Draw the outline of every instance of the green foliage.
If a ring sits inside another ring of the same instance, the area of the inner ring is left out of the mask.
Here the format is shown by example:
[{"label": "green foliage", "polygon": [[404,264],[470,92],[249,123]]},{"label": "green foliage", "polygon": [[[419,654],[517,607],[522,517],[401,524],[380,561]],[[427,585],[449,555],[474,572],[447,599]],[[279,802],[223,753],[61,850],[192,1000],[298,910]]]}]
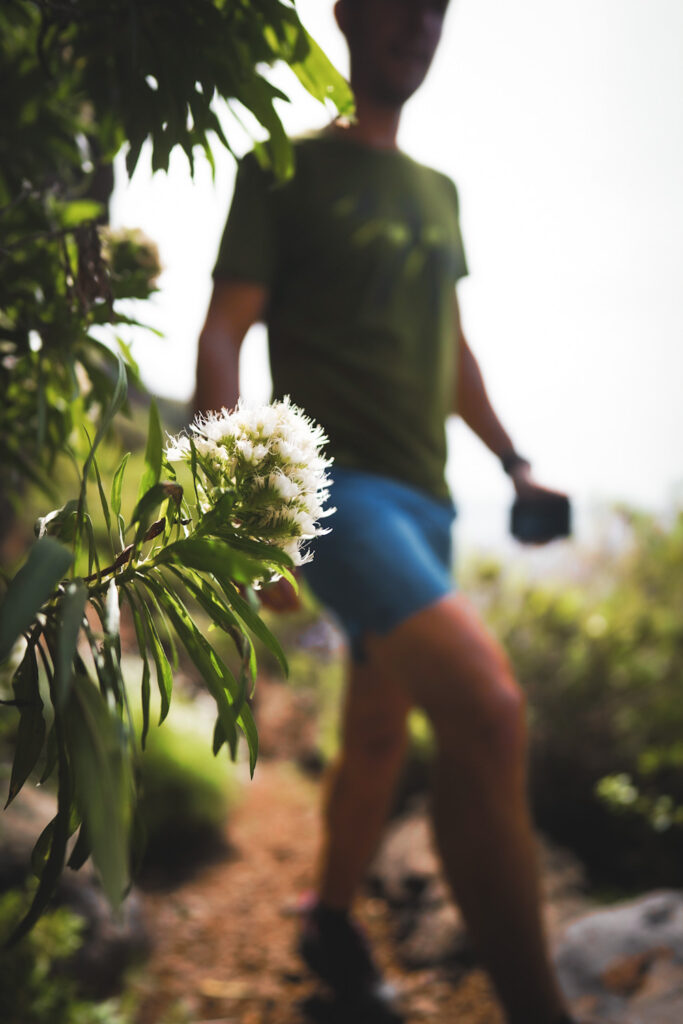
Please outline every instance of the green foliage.
[{"label": "green foliage", "polygon": [[0,394],[0,471],[3,489],[13,493],[27,476],[48,485],[53,456],[75,442],[86,412],[106,403],[117,371],[111,347],[102,343],[102,327],[124,355],[129,376],[136,377],[136,369],[117,333],[118,324],[130,322],[117,306],[119,299],[149,297],[159,270],[154,247],[134,232],[112,234],[102,228],[113,180],[110,164],[120,147],[128,143],[127,164],[132,173],[144,141],[151,140],[153,168],[167,169],[171,150],[180,145],[193,166],[197,146],[211,159],[211,142],[231,146],[216,109],[218,100],[231,100],[233,116],[241,105],[269,132],[269,140],[259,144],[259,156],[282,176],[292,173],[292,151],[273,103],[287,98],[263,76],[263,67],[285,61],[312,94],[348,113],[352,107],[350,90],[301,25],[294,7],[279,0],[112,0],[104,5],[100,0],[9,0],[0,7],[0,93],[13,99],[0,109]]},{"label": "green foliage", "polygon": [[683,879],[683,622],[683,511],[666,528],[648,516],[622,511],[619,515],[629,534],[625,552],[617,559],[598,561],[587,569],[591,580],[581,585],[511,584],[488,570],[480,581],[491,621],[509,653],[529,699],[532,727],[532,783],[539,820],[563,841],[576,846],[596,875],[629,882],[651,880],[680,884]]},{"label": "green foliage", "polygon": [[[246,737],[253,772],[258,739],[247,700],[255,674],[252,632],[287,666],[281,648],[260,619],[251,584],[292,566],[287,555],[229,515],[236,493],[211,496],[210,508],[191,508],[162,458],[162,426],[152,405],[143,472],[135,482],[137,502],[132,512],[125,503],[127,455],[109,479],[103,478],[97,459],[100,444],[125,406],[128,385],[138,371],[116,329],[131,320],[119,310],[119,299],[149,297],[160,269],[154,246],[135,232],[113,233],[104,227],[115,153],[127,143],[127,166],[132,173],[144,142],[150,140],[154,169],[167,169],[172,148],[181,146],[192,166],[197,146],[211,159],[211,140],[231,148],[215,104],[228,99],[233,116],[244,107],[269,134],[256,151],[282,177],[292,172],[292,154],[273,101],[287,99],[264,78],[263,68],[283,60],[312,94],[348,113],[352,106],[350,90],[300,24],[294,5],[280,0],[98,0],[8,0],[0,6],[0,91],[12,100],[0,108],[0,476],[2,491],[18,502],[27,482],[36,482],[52,495],[56,457],[68,453],[78,474],[77,490],[37,522],[38,540],[18,574],[8,583],[0,609],[0,662],[12,688],[8,702],[20,715],[8,797],[13,800],[31,775],[57,780],[58,811],[34,849],[33,866],[39,881],[31,907],[13,937],[22,937],[44,911],[64,864],[69,838],[79,832],[68,863],[77,868],[91,854],[110,900],[118,903],[128,886],[130,836],[134,831],[137,740],[121,668],[120,607],[129,607],[143,664],[141,744],[149,732],[152,666],[160,694],[162,719],[170,708],[175,644],[179,643],[198,670],[217,706],[214,753],[226,742],[234,758],[240,730]],[[236,672],[225,663],[194,620],[201,613],[231,637],[239,655]],[[192,466],[195,495],[199,465]]]},{"label": "green foliage", "polygon": [[0,1019],[5,1024],[126,1024],[115,1000],[99,1004],[83,1001],[78,997],[75,983],[63,970],[64,963],[82,944],[83,920],[64,908],[45,914],[30,935],[7,949],[6,942],[21,916],[25,898],[23,893],[13,890],[0,895]]}]

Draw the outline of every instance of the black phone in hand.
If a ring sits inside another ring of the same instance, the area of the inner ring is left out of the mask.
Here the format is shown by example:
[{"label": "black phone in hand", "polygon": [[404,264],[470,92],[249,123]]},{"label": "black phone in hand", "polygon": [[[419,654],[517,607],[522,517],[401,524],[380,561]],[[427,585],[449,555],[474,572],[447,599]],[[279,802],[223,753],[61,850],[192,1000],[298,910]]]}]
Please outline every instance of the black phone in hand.
[{"label": "black phone in hand", "polygon": [[566,496],[549,494],[548,495],[529,497],[517,497],[512,505],[510,526],[512,535],[520,542],[532,544],[543,544],[555,539],[568,537],[571,532],[571,515],[570,502]]}]

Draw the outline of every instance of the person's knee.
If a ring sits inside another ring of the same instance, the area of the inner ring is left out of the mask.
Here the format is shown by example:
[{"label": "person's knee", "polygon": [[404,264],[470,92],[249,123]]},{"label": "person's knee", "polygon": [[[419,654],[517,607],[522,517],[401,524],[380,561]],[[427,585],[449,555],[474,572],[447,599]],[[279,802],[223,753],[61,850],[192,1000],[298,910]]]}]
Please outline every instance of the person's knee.
[{"label": "person's knee", "polygon": [[488,695],[482,710],[482,733],[481,744],[482,752],[494,764],[505,770],[517,767],[526,757],[526,702],[524,694],[511,676],[506,676],[499,679]]},{"label": "person's knee", "polygon": [[[471,770],[480,765],[499,774],[516,770],[525,762],[527,745],[526,706],[525,696],[513,676],[506,659],[496,656],[476,680],[469,682],[473,696],[466,711],[461,706],[445,708],[436,716],[432,717],[439,756],[463,763]],[[451,683],[455,688],[458,684],[457,677]]]},{"label": "person's knee", "polygon": [[381,717],[355,723],[347,728],[343,741],[342,756],[347,765],[357,770],[371,785],[374,778],[384,770],[392,771],[396,762],[404,756],[407,740],[407,730],[405,716]]}]

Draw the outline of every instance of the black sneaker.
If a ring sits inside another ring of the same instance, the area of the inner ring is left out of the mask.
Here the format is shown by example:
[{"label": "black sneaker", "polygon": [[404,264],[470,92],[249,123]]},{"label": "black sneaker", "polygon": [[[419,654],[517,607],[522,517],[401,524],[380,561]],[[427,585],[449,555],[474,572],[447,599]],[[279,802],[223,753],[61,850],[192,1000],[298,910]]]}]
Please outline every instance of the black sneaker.
[{"label": "black sneaker", "polygon": [[314,899],[309,899],[301,910],[302,922],[298,945],[299,954],[311,971],[327,984],[338,1000],[367,1008],[373,1006],[386,1011],[387,1019],[401,1020],[392,1006],[397,994],[392,986],[385,982],[372,957],[367,940],[361,928],[343,911],[330,910],[322,906]]}]

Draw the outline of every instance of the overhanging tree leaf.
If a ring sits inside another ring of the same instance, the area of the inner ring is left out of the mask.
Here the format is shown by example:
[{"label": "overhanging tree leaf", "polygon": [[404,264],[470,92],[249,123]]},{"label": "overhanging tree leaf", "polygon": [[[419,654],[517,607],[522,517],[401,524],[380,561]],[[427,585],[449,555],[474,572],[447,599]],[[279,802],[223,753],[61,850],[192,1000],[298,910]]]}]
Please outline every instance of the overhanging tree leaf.
[{"label": "overhanging tree leaf", "polygon": [[95,456],[95,452],[110,426],[115,416],[124,404],[127,394],[127,379],[125,365],[118,352],[115,356],[117,368],[117,376],[111,398],[99,421],[97,430],[84,465],[83,476],[83,495],[91,463]]},{"label": "overhanging tree leaf", "polygon": [[111,490],[111,509],[115,517],[119,517],[121,510],[121,500],[123,479],[127,463],[130,457],[131,453],[127,451],[122,458],[113,476]]},{"label": "overhanging tree leaf", "polygon": [[154,484],[158,483],[161,471],[163,444],[163,431],[155,399],[153,397],[150,403],[147,440],[145,454],[145,466],[139,487],[138,498],[142,497]]},{"label": "overhanging tree leaf", "polygon": [[20,790],[34,768],[42,751],[46,729],[38,683],[38,670],[34,646],[29,646],[13,681],[14,696],[19,708],[20,716],[9,788],[9,793],[6,808]]},{"label": "overhanging tree leaf", "polygon": [[239,593],[234,585],[229,580],[221,581],[221,587],[228,603],[259,640],[275,655],[280,664],[285,675],[288,675],[288,663],[282,647],[277,639],[270,631],[263,621]]},{"label": "overhanging tree leaf", "polygon": [[49,827],[49,850],[41,870],[39,884],[27,913],[9,938],[8,945],[17,942],[30,930],[46,908],[53,894],[64,865],[67,844],[70,833],[71,783],[68,766],[62,756],[60,763],[58,794],[58,812]]},{"label": "overhanging tree leaf", "polygon": [[85,605],[87,597],[87,588],[81,579],[67,583],[64,596],[61,601],[59,615],[56,624],[57,631],[54,685],[55,703],[57,710],[62,710],[68,701],[73,673],[73,663],[84,614]]},{"label": "overhanging tree leaf", "polygon": [[140,498],[131,517],[130,526],[137,525],[134,543],[136,546],[142,542],[152,522],[153,514],[166,500],[170,500],[178,507],[182,498],[182,488],[176,483],[168,482],[156,483]]},{"label": "overhanging tree leaf", "polygon": [[156,580],[150,579],[147,582],[171,621],[184,647],[201,675],[216,703],[220,722],[233,758],[236,756],[237,739],[235,711],[228,696],[228,690],[232,689],[233,700],[239,700],[239,689],[230,671],[198,629],[183,603],[173,594]]},{"label": "overhanging tree leaf", "polygon": [[162,644],[160,640],[152,612],[147,603],[141,600],[141,605],[144,618],[144,624],[149,646],[151,650],[156,670],[157,685],[160,697],[160,710],[159,725],[167,717],[170,707],[173,685],[173,677],[170,665]]},{"label": "overhanging tree leaf", "polygon": [[27,561],[10,583],[0,609],[0,664],[8,657],[16,640],[30,628],[43,604],[50,598],[57,583],[64,577],[72,562],[72,553],[50,537],[42,537],[31,548]]},{"label": "overhanging tree leaf", "polygon": [[192,537],[180,540],[165,547],[156,558],[156,564],[172,563],[186,566],[201,572],[213,574],[218,578],[230,579],[243,583],[251,583],[254,579],[268,574],[264,566],[244,553],[231,548],[227,543],[218,539],[205,537],[197,538]]},{"label": "overhanging tree leaf", "polygon": [[127,741],[118,718],[112,713],[91,681],[78,671],[74,677],[65,717],[66,740],[74,778],[76,800],[89,837],[93,860],[99,872],[104,890],[112,905],[118,906],[128,885],[128,846],[131,822],[133,785]]},{"label": "overhanging tree leaf", "polygon": [[141,697],[142,724],[141,745],[144,751],[149,727],[150,697],[150,672],[147,639],[139,607],[131,588],[124,585],[121,589],[127,600],[130,608],[133,620],[139,654],[142,660]]}]

